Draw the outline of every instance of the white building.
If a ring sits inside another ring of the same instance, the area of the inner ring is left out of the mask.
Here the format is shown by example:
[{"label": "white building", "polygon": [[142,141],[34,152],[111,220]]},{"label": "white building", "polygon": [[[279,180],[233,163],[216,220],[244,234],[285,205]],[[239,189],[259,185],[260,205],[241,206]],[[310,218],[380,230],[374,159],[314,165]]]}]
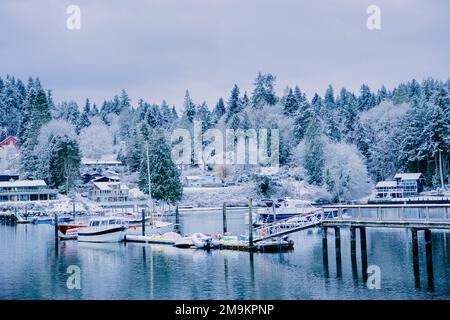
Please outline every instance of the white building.
[{"label": "white building", "polygon": [[114,181],[104,182],[94,182],[92,183],[93,187],[89,194],[89,199],[98,202],[119,202],[128,201],[129,197],[129,189],[126,185],[119,182]]},{"label": "white building", "polygon": [[190,175],[192,176],[187,176],[185,177],[183,182],[184,186],[189,187],[222,187],[224,182],[220,179],[214,176],[202,176]]},{"label": "white building", "polygon": [[4,181],[0,182],[0,202],[25,201],[42,201],[53,200],[57,199],[58,192],[56,190],[48,188],[47,184],[42,180],[16,180],[14,181]]}]

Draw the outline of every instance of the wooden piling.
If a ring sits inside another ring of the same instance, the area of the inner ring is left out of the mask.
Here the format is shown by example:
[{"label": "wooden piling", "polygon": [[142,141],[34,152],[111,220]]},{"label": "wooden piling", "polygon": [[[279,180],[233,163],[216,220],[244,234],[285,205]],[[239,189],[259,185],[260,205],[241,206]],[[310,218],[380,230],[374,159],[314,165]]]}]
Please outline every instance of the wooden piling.
[{"label": "wooden piling", "polygon": [[420,288],[420,268],[419,264],[418,247],[418,240],[417,229],[415,228],[411,228],[412,240],[412,244],[413,264],[413,270],[414,274],[415,286],[416,288]]},{"label": "wooden piling", "polygon": [[432,245],[431,230],[429,229],[425,229],[424,231],[425,239],[426,259],[427,266],[428,282],[428,286],[430,290],[434,290],[434,281],[433,266],[432,249]]},{"label": "wooden piling", "polygon": [[[224,236],[227,232],[227,226],[226,207],[226,202],[224,202],[223,205],[223,211],[222,209],[223,217],[223,234]],[[251,221],[253,221],[252,217],[250,217],[249,224],[250,224],[254,223]]]},{"label": "wooden piling", "polygon": [[329,273],[328,260],[328,253],[327,234],[327,227],[322,227],[322,242],[323,258],[323,262],[325,274],[328,278]]},{"label": "wooden piling", "polygon": [[54,230],[55,242],[57,243],[59,239],[58,230],[58,223],[59,225],[58,216],[56,212],[54,215]]},{"label": "wooden piling", "polygon": [[253,226],[252,219],[252,198],[249,198],[249,234],[249,249],[251,250],[253,247]]},{"label": "wooden piling", "polygon": [[358,275],[357,268],[356,246],[356,229],[353,227],[351,227],[350,230],[350,234],[351,254],[351,258],[352,272],[353,278],[357,279]]},{"label": "wooden piling", "polygon": [[340,230],[340,228],[339,227],[335,227],[335,242],[336,262],[336,267],[337,277],[341,277],[342,273],[342,269],[341,252]]},{"label": "wooden piling", "polygon": [[361,255],[361,259],[362,271],[363,281],[366,282],[368,277],[367,274],[367,269],[368,265],[367,260],[367,252],[366,235],[366,231],[365,227],[360,227],[360,237]]},{"label": "wooden piling", "polygon": [[177,204],[175,211],[175,228],[176,232],[180,233],[180,229],[179,212],[179,208]]},{"label": "wooden piling", "polygon": [[142,236],[145,236],[145,211],[146,210],[142,209]]}]

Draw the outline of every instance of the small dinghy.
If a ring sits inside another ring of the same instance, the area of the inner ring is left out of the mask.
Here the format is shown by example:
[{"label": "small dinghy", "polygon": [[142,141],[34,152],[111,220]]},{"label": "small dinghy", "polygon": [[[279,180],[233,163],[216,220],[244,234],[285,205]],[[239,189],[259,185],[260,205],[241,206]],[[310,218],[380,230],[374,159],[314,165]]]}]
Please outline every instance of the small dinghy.
[{"label": "small dinghy", "polygon": [[190,237],[182,237],[178,239],[175,241],[174,246],[180,248],[189,248],[194,245],[192,238],[192,237],[188,236]]},{"label": "small dinghy", "polygon": [[208,236],[202,233],[193,233],[192,236],[192,243],[193,241],[195,247],[201,249],[210,249],[214,247],[215,247],[213,240],[211,236]]}]

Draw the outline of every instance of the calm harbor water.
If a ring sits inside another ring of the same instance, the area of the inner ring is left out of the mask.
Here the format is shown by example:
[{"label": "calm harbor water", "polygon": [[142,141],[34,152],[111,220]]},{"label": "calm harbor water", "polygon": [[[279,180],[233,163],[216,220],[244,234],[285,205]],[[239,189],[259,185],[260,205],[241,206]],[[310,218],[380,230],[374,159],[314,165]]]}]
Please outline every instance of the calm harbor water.
[{"label": "calm harbor water", "polygon": [[[342,275],[337,277],[333,229],[328,230],[328,275],[324,269],[321,231],[317,228],[292,234],[291,239],[295,240],[295,250],[283,253],[253,253],[214,250],[209,252],[192,249],[180,249],[169,246],[131,243],[123,244],[96,244],[73,241],[62,241],[55,247],[53,225],[0,225],[0,299],[450,299],[450,233],[435,230],[432,234],[434,286],[429,286],[426,264],[423,234],[419,231],[419,254],[420,276],[414,276],[411,237],[408,229],[367,229],[367,243],[368,265],[378,265],[381,271],[381,289],[368,289],[362,280],[359,241],[357,250],[358,278],[353,277],[350,252],[350,238],[348,229],[341,229]],[[221,212],[183,212],[181,219],[182,233],[201,232],[218,232],[222,229]],[[228,212],[228,230],[237,234],[244,232],[244,217],[246,210]],[[81,268],[81,289],[68,290],[66,283],[68,278],[67,269],[71,264]]]}]

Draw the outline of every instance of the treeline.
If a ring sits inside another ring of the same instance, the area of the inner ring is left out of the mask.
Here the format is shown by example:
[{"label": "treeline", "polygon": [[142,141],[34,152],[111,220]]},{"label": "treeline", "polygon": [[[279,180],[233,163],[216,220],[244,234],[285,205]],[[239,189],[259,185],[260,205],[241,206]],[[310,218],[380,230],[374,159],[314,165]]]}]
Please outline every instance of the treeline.
[{"label": "treeline", "polygon": [[[450,79],[445,82],[430,78],[420,82],[413,80],[389,90],[383,86],[374,92],[364,83],[357,94],[343,88],[338,92],[330,85],[323,96],[316,93],[309,99],[299,86],[285,88],[284,93],[280,98],[275,92],[276,78],[272,74],[259,74],[255,79],[252,93],[242,92],[237,85],[233,86],[228,97],[219,99],[215,105],[210,107],[204,102],[196,103],[187,90],[180,114],[164,100],[160,105],[139,100],[133,107],[128,94],[124,90],[98,107],[87,99],[83,107],[72,101],[65,101],[55,104],[50,91],[43,88],[39,80],[30,78],[25,86],[20,80],[10,76],[0,80],[0,122],[2,138],[10,134],[18,136],[22,158],[20,171],[29,178],[42,177],[52,186],[62,188],[67,192],[73,187],[81,156],[80,145],[90,135],[95,142],[95,134],[108,131],[117,157],[128,165],[130,171],[139,173],[139,184],[142,190],[147,191],[146,148],[148,143],[153,170],[151,179],[155,181],[154,197],[172,202],[181,198],[181,188],[178,181],[179,173],[167,153],[158,150],[170,150],[169,136],[173,129],[180,127],[191,129],[195,120],[202,121],[204,131],[209,128],[257,129],[262,128],[276,128],[280,130],[280,164],[286,168],[302,167],[303,171],[296,179],[305,180],[310,184],[325,187],[332,195],[340,197],[341,189],[356,179],[350,164],[345,168],[339,167],[330,150],[345,150],[361,158],[372,181],[390,178],[396,171],[420,171],[424,173],[430,186],[441,187],[448,183],[450,139]],[[47,158],[46,167],[42,166],[43,156]]]}]

